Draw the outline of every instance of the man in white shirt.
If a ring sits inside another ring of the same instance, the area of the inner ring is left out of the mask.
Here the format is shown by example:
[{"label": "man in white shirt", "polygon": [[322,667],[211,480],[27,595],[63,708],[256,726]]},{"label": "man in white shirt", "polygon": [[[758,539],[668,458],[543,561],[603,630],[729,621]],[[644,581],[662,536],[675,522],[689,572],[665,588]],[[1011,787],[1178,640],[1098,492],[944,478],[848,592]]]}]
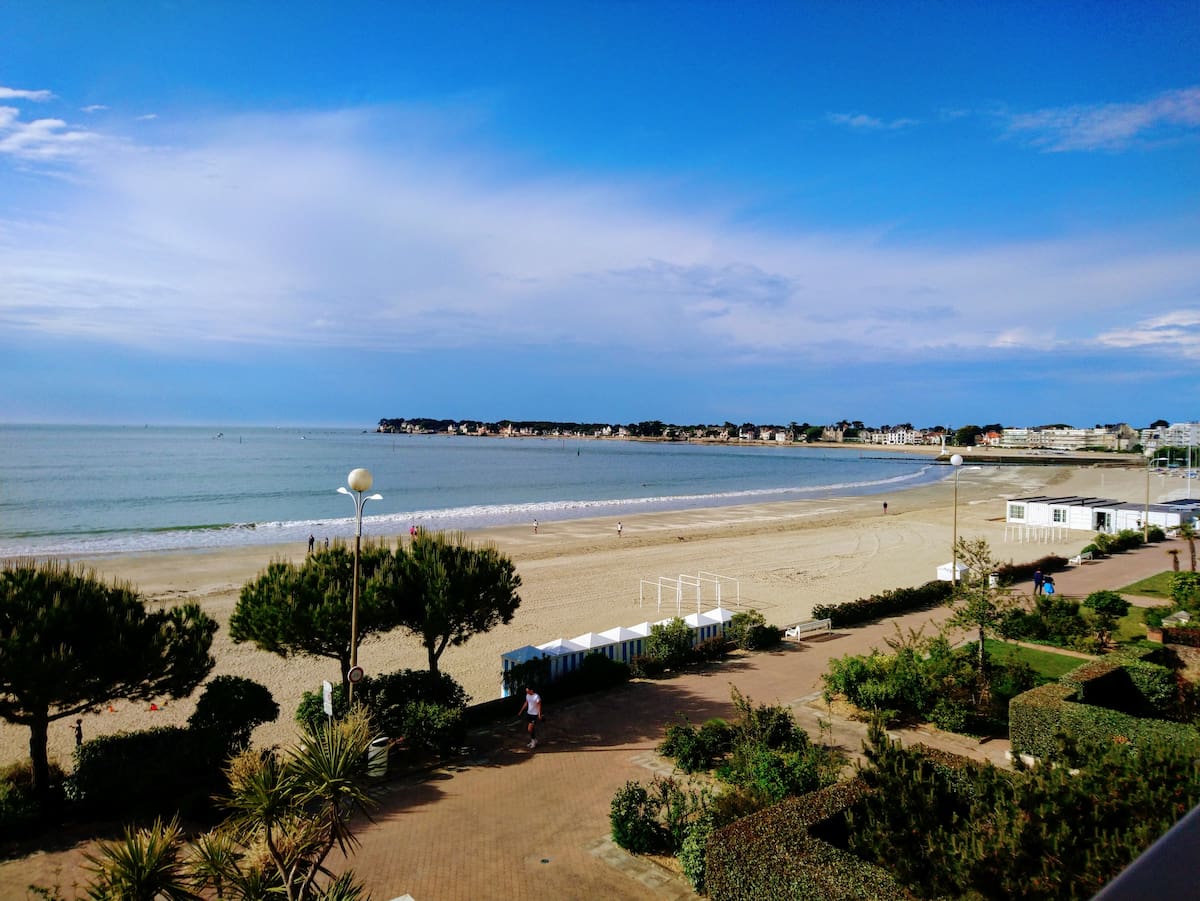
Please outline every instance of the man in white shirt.
[{"label": "man in white shirt", "polygon": [[525,714],[530,741],[528,745],[530,749],[536,748],[537,742],[535,731],[537,722],[542,719],[542,700],[532,687],[525,686],[526,697],[518,715]]}]

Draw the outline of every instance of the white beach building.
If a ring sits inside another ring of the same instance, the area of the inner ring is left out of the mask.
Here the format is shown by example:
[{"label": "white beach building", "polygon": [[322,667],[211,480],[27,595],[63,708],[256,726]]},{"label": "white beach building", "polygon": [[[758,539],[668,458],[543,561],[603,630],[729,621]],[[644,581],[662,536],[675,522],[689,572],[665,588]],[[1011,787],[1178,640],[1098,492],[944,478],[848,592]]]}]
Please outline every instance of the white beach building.
[{"label": "white beach building", "polygon": [[1034,527],[1112,533],[1128,530],[1141,531],[1144,525],[1157,526],[1165,530],[1176,528],[1183,522],[1194,521],[1200,506],[1200,501],[1181,500],[1163,504],[1148,504],[1096,497],[1039,495],[1008,500],[1006,504],[1006,523]]}]

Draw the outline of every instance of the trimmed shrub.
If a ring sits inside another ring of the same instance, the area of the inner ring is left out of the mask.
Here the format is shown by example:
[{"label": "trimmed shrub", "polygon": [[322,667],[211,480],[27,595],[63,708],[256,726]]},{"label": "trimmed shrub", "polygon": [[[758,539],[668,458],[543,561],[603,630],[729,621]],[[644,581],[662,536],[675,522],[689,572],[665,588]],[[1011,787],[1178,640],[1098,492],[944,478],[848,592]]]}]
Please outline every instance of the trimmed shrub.
[{"label": "trimmed shrub", "polygon": [[658,747],[659,753],[674,760],[678,768],[689,774],[710,768],[716,760],[724,756],[732,748],[733,728],[723,720],[715,718],[706,722],[697,730],[685,716],[681,716],[680,721],[667,726],[664,740]]},{"label": "trimmed shrub", "polygon": [[1193,610],[1200,606],[1200,573],[1188,571],[1180,571],[1172,574],[1170,578],[1170,597],[1178,607]]},{"label": "trimmed shrub", "polygon": [[1010,562],[1000,565],[995,569],[1001,584],[1014,584],[1031,581],[1035,572],[1039,570],[1044,573],[1050,573],[1061,572],[1067,569],[1068,565],[1067,559],[1057,555],[1048,555],[1034,561],[1021,564]]},{"label": "trimmed shrub", "polygon": [[712,901],[739,901],[751,898],[875,899],[886,901],[908,897],[887,872],[812,835],[827,821],[842,815],[843,811],[870,790],[859,780],[851,780],[799,798],[791,798],[713,832],[706,843],[705,886]]},{"label": "trimmed shrub", "polygon": [[252,731],[260,724],[276,721],[280,708],[266,687],[249,679],[230,675],[220,675],[206,685],[197,702],[196,708],[188,721],[189,728],[210,737],[220,762],[249,746]]},{"label": "trimmed shrub", "polygon": [[74,774],[66,782],[68,797],[90,815],[124,819],[174,815],[177,811],[188,815],[209,809],[209,795],[222,785],[220,762],[212,760],[202,734],[180,727],[159,727],[148,730],[103,736],[87,741],[76,749]]},{"label": "trimmed shrub", "polygon": [[438,754],[447,754],[462,744],[465,733],[463,710],[430,701],[418,700],[404,705],[401,721],[393,724],[399,728],[386,730],[385,735],[403,735],[406,749],[418,752],[430,752]]},{"label": "trimmed shrub", "polygon": [[918,587],[898,589],[840,604],[818,604],[813,609],[813,619],[831,619],[833,628],[840,628],[886,617],[940,606],[950,599],[953,587],[949,581],[934,580]]},{"label": "trimmed shrub", "polygon": [[1152,543],[1158,543],[1166,540],[1166,535],[1164,530],[1158,525],[1150,525],[1148,531],[1147,540]]}]

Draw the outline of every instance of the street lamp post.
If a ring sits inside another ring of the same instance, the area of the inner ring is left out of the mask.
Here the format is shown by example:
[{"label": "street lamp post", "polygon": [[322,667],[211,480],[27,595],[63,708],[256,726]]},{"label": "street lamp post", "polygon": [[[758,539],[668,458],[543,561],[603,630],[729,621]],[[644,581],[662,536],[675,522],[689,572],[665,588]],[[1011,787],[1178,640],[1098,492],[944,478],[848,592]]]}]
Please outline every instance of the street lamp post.
[{"label": "street lamp post", "polygon": [[1147,455],[1146,486],[1145,504],[1143,520],[1143,542],[1148,544],[1149,518],[1150,492],[1150,475],[1152,466],[1161,461],[1165,461],[1169,464],[1169,458],[1162,457],[1152,458],[1152,455]]},{"label": "street lamp post", "polygon": [[958,487],[959,472],[963,463],[963,457],[959,454],[953,454],[950,459],[950,463],[954,470],[954,492],[952,538],[952,585],[957,585],[957,521]]},{"label": "street lamp post", "polygon": [[365,502],[369,500],[381,500],[382,496],[378,493],[364,497],[364,493],[372,488],[373,480],[370,471],[364,468],[356,468],[349,473],[347,480],[350,491],[345,487],[339,487],[336,492],[350,496],[355,505],[356,513],[356,524],[352,582],[351,619],[351,646],[350,671],[347,675],[349,686],[349,701],[353,703],[354,683],[358,679],[350,678],[357,669],[359,577],[359,565],[362,529],[362,513]]}]

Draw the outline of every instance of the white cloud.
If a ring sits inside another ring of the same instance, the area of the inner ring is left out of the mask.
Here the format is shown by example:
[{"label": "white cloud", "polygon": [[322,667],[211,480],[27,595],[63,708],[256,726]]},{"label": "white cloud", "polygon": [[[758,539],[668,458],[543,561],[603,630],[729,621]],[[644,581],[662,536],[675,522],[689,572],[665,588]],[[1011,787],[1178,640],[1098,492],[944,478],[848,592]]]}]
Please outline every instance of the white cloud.
[{"label": "white cloud", "polygon": [[1189,357],[1200,358],[1200,309],[1185,309],[1158,315],[1140,321],[1129,327],[1114,329],[1098,336],[1099,343],[1108,347],[1127,349],[1140,348],[1163,349]]},{"label": "white cloud", "polygon": [[1200,85],[1163,93],[1142,103],[1117,103],[1054,108],[1010,116],[1008,123],[1009,133],[1047,151],[1119,151],[1139,142],[1166,137],[1174,137],[1200,127]]},{"label": "white cloud", "polygon": [[0,100],[9,99],[19,99],[30,100],[36,102],[44,102],[53,98],[54,94],[47,90],[23,90],[0,86]]},{"label": "white cloud", "polygon": [[[664,211],[637,184],[515,176],[478,152],[452,143],[422,147],[403,116],[374,110],[315,115],[285,115],[202,124],[169,147],[96,139],[75,160],[69,203],[45,211],[37,222],[0,221],[0,319],[6,330],[95,337],[118,343],[161,346],[206,342],[430,349],[589,343],[653,354],[702,355],[713,349],[751,359],[921,360],[924,355],[973,361],[982,355],[1098,346],[1137,348],[1137,343],[1118,344],[1124,321],[1169,341],[1195,325],[1182,310],[1159,322],[1165,301],[1200,291],[1200,243],[1151,244],[1127,235],[958,247],[882,245],[875,236],[851,232],[778,234],[749,230],[697,209]],[[0,139],[12,138],[18,119],[0,106]],[[59,123],[43,125],[43,134],[63,131]]]},{"label": "white cloud", "polygon": [[152,113],[138,116],[136,121],[151,121],[157,119],[159,115]]},{"label": "white cloud", "polygon": [[82,108],[82,111],[89,114],[108,110],[109,106],[102,104],[92,104]]},{"label": "white cloud", "polygon": [[829,113],[826,118],[832,123],[846,126],[854,130],[865,131],[895,130],[919,124],[917,120],[909,118],[900,118],[889,121],[859,113]]}]

